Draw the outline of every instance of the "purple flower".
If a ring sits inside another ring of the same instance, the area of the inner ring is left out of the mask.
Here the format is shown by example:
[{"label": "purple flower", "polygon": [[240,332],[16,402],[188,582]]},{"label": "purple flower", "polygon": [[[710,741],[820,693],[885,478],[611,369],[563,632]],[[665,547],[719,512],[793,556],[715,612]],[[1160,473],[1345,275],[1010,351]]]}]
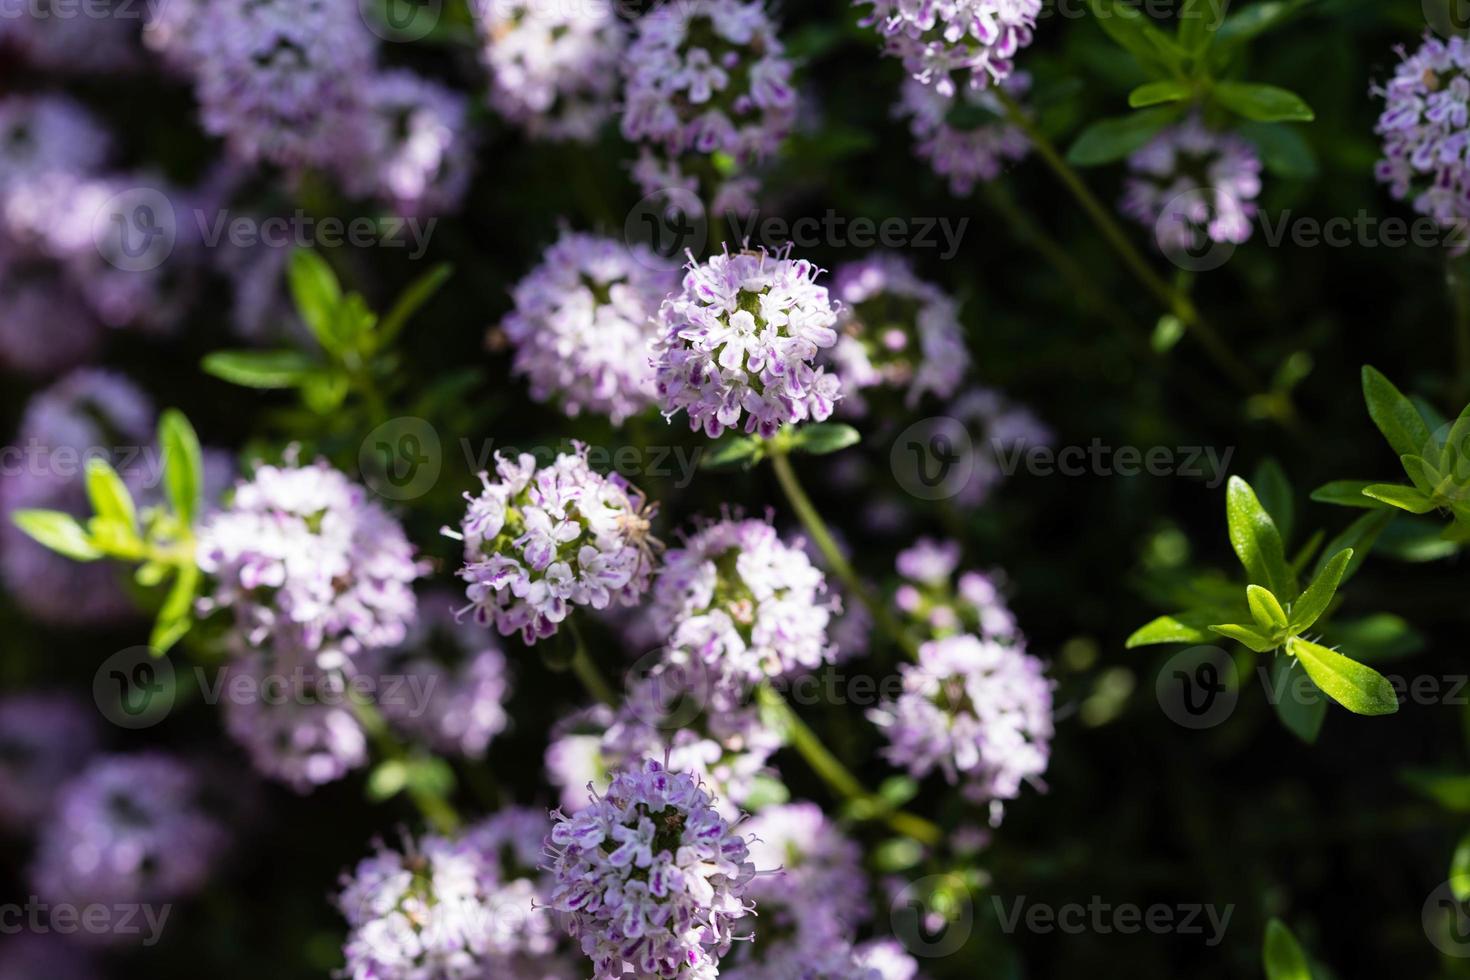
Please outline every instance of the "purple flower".
[{"label": "purple flower", "polygon": [[532,138],[593,143],[604,123],[613,115],[619,67],[627,41],[627,30],[610,3],[541,3],[530,0],[475,0],[477,22],[483,39],[482,58],[491,76],[490,104],[506,119],[522,127]]},{"label": "purple flower", "polygon": [[135,8],[123,0],[89,4],[84,13],[77,13],[77,8],[59,4],[29,2],[8,4],[0,8],[0,49],[8,41],[33,70],[89,74],[119,74],[137,69],[141,63]]},{"label": "purple flower", "polygon": [[1250,237],[1261,186],[1261,161],[1254,145],[1235,134],[1211,130],[1195,115],[1165,130],[1128,158],[1129,171],[1119,209],[1126,215],[1153,229],[1159,246],[1168,253],[1197,251],[1206,242],[1241,244]]},{"label": "purple flower", "polygon": [[758,948],[759,954],[720,974],[728,980],[913,980],[918,974],[917,964],[895,940],[883,940],[854,945],[850,937],[838,932],[818,929],[811,932],[777,940]]},{"label": "purple flower", "polygon": [[838,323],[841,335],[829,354],[833,369],[842,382],[844,412],[864,416],[869,408],[863,390],[875,388],[902,389],[904,407],[913,410],[927,393],[947,399],[958,389],[971,363],[955,301],[932,283],[917,278],[909,261],[892,254],[878,254],[836,269],[831,290],[843,306]]},{"label": "purple flower", "polygon": [[885,53],[901,59],[905,68],[915,80],[934,87],[943,95],[953,94],[957,79],[979,89],[1005,78],[1013,71],[1015,53],[1031,43],[1042,0],[853,0],[856,6],[872,6],[862,24],[875,27],[884,41]]},{"label": "purple flower", "polygon": [[598,704],[578,711],[556,723],[551,730],[544,760],[548,782],[560,789],[560,809],[567,813],[574,813],[589,805],[588,787],[599,793],[605,792],[612,779],[612,767],[603,754],[603,747],[615,720],[614,711],[605,705]]},{"label": "purple flower", "polygon": [[100,757],[60,791],[53,817],[41,831],[32,877],[38,895],[51,902],[112,904],[173,901],[187,897],[203,887],[228,840],[223,826],[202,807],[202,781],[190,767],[170,756],[154,753]]},{"label": "purple flower", "polygon": [[12,831],[27,832],[48,811],[60,786],[79,770],[97,748],[96,716],[78,699],[59,693],[23,693],[0,697],[0,825]]},{"label": "purple flower", "polygon": [[992,822],[999,822],[1004,801],[1018,797],[1023,782],[1038,783],[1046,768],[1052,734],[1052,684],[1046,677],[1041,662],[1025,652],[1023,647],[960,634],[922,644],[917,664],[901,664],[902,690],[898,697],[869,712],[869,718],[884,731],[889,741],[884,757],[918,779],[939,769],[951,784],[962,782],[964,794],[973,802],[990,804]]},{"label": "purple flower", "polygon": [[419,738],[438,751],[482,758],[492,740],[508,726],[505,704],[509,687],[507,661],[495,640],[474,624],[459,622],[454,613],[454,598],[446,593],[434,592],[420,600],[421,615],[402,648],[382,654],[382,674],[407,679],[398,695],[391,696],[385,685],[380,705],[385,716],[399,728]]},{"label": "purple flower", "polygon": [[975,386],[963,392],[949,405],[948,415],[965,424],[977,451],[973,454],[974,469],[954,500],[963,506],[976,508],[984,504],[990,493],[1014,470],[1015,463],[1029,448],[1049,446],[1056,436],[1028,408],[1013,403],[997,390]]},{"label": "purple flower", "polygon": [[[638,20],[636,36],[623,61],[625,81],[622,133],[629,141],[650,143],[676,167],[682,155],[724,153],[744,168],[774,152],[791,129],[796,115],[796,97],[791,81],[792,66],[761,3],[738,0],[691,0],[660,5]],[[645,194],[668,185],[651,186],[644,182]]]},{"label": "purple flower", "polygon": [[506,337],[515,348],[514,371],[529,378],[532,397],[539,401],[556,400],[572,418],[585,411],[608,416],[616,425],[656,404],[656,393],[649,353],[656,331],[653,317],[677,281],[671,273],[659,270],[657,257],[643,245],[628,246],[609,238],[567,231],[546,251],[540,264],[512,289],[515,308],[501,324]]},{"label": "purple flower", "polygon": [[210,594],[200,603],[203,612],[226,608],[234,613],[244,647],[275,648],[314,659],[323,670],[341,667],[365,649],[402,645],[417,613],[412,584],[424,571],[400,525],[360,487],[324,462],[309,466],[260,466],[251,480],[238,484],[231,505],[205,520],[198,534],[197,559],[200,569],[215,580]]},{"label": "purple flower", "polygon": [[837,312],[825,288],[815,283],[819,270],[808,262],[760,252],[721,253],[702,264],[691,262],[680,292],[666,300],[658,314],[660,335],[655,344],[654,363],[659,396],[666,416],[687,410],[692,429],[716,438],[745,419],[744,431],[771,437],[785,424],[829,418],[840,395],[840,380],[814,364],[819,352],[837,344]]},{"label": "purple flower", "polygon": [[465,564],[459,575],[467,584],[467,595],[479,623],[495,625],[504,636],[520,631],[527,645],[554,634],[563,620],[578,605],[602,610],[615,603],[627,606],[636,603],[648,587],[656,541],[649,536],[649,512],[645,496],[617,474],[602,476],[589,467],[586,446],[575,444],[575,450],[542,467],[530,453],[513,460],[497,453],[496,481],[481,473],[484,490],[478,497],[467,494],[468,507],[459,532],[445,532],[464,541]]},{"label": "purple flower", "polygon": [[468,117],[468,100],[462,95],[407,71],[397,70],[375,74],[366,81],[361,115],[365,146],[359,160],[340,168],[348,193],[380,199],[401,215],[412,217],[444,214],[457,208],[469,185],[474,165],[473,144]]},{"label": "purple flower", "polygon": [[751,839],[750,857],[762,874],[753,880],[747,894],[760,910],[754,925],[758,935],[753,951],[759,953],[765,935],[824,934],[851,934],[871,915],[861,849],[832,823],[814,803],[803,802],[765,808],[743,827]]},{"label": "purple flower", "polygon": [[666,663],[692,677],[700,677],[717,710],[742,701],[749,688],[763,679],[786,677],[819,669],[836,655],[826,633],[835,602],[828,597],[824,575],[812,564],[801,543],[785,544],[768,521],[726,519],[701,526],[679,546],[668,551],[654,587],[653,618],[666,638]]},{"label": "purple flower", "polygon": [[1383,159],[1377,164],[1375,175],[1397,201],[1411,198],[1415,212],[1430,216],[1445,226],[1461,227],[1470,216],[1470,167],[1465,153],[1470,137],[1470,46],[1462,36],[1442,40],[1430,37],[1411,55],[1399,47],[1400,62],[1391,81],[1373,90],[1386,103],[1374,129],[1383,141]]},{"label": "purple flower", "polygon": [[627,768],[616,775],[607,793],[570,818],[558,814],[547,845],[553,875],[552,908],[569,916],[569,930],[594,963],[594,980],[620,980],[626,973],[684,980],[709,980],[718,974],[718,963],[732,944],[731,924],[751,910],[742,898],[756,870],[750,862],[747,843],[717,811],[708,795],[689,774],[667,771],[651,760],[641,768]]},{"label": "purple flower", "polygon": [[[1030,142],[1023,129],[1006,119],[1004,108],[992,90],[967,86],[949,95],[911,78],[905,81],[893,115],[908,119],[917,157],[928,161],[935,173],[949,180],[951,192],[958,197],[968,196],[979,182],[991,182],[1001,175],[1008,164],[1024,159],[1030,150]],[[1005,92],[1019,99],[1030,89],[1030,75],[1018,71],[997,83]]]},{"label": "purple flower", "polygon": [[965,570],[954,583],[952,577],[959,565],[961,552],[958,542],[921,538],[912,546],[898,554],[896,564],[899,573],[906,581],[896,590],[895,601],[900,610],[921,626],[927,635],[938,638],[972,631],[985,640],[1019,640],[1017,623],[998,584],[999,576]]}]

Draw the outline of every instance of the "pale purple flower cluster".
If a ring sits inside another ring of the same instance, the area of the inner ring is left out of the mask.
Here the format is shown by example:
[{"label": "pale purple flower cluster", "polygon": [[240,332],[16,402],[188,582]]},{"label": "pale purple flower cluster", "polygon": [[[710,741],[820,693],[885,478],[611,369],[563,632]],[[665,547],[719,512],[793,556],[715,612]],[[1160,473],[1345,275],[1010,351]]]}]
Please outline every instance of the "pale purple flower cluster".
[{"label": "pale purple flower cluster", "polygon": [[0,697],[0,827],[15,832],[28,832],[50,809],[59,787],[76,773],[97,748],[98,741],[94,714],[77,699],[60,693],[22,693]]},{"label": "pale purple flower cluster", "polygon": [[505,704],[509,689],[508,666],[497,641],[473,623],[460,621],[454,613],[456,602],[449,593],[434,592],[420,600],[421,614],[405,645],[382,656],[382,675],[407,678],[408,689],[396,697],[380,699],[382,712],[400,729],[418,737],[436,750],[476,758],[483,757],[491,741],[509,725]]},{"label": "pale purple flower cluster", "polygon": [[905,68],[916,81],[933,86],[944,95],[953,94],[958,80],[978,89],[1007,77],[1014,69],[1014,55],[1032,42],[1037,19],[1042,9],[1042,0],[854,0],[855,5],[873,7],[862,24],[875,27],[884,41],[885,53],[901,59]]},{"label": "pale purple flower cluster", "polygon": [[921,625],[928,636],[944,637],[970,631],[987,640],[1014,640],[1020,638],[1017,623],[1000,589],[999,576],[971,570],[963,571],[956,582],[951,581],[960,561],[959,542],[921,538],[897,556],[897,571],[906,580],[895,592],[895,602],[901,611]]},{"label": "pale purple flower cluster", "polygon": [[569,916],[568,928],[594,963],[593,980],[621,980],[626,974],[684,980],[709,980],[719,974],[718,964],[734,940],[730,926],[750,910],[743,897],[755,872],[746,841],[718,812],[708,795],[689,774],[668,771],[651,760],[642,767],[619,771],[607,792],[571,818],[558,814],[547,845],[553,874],[552,907]]},{"label": "pale purple flower cluster", "polygon": [[203,805],[203,781],[193,769],[173,757],[156,753],[100,757],[60,791],[52,817],[41,831],[32,878],[37,894],[51,902],[107,904],[172,901],[190,896],[205,884],[229,839],[225,827]]},{"label": "pale purple flower cluster", "polygon": [[[358,980],[477,980],[489,977],[517,980],[558,976],[570,979],[550,958],[558,945],[553,920],[544,902],[546,888],[534,871],[540,846],[550,824],[544,814],[515,809],[501,813],[456,841],[433,835],[407,842],[402,852],[382,846],[344,878],[337,904],[351,928],[344,950],[347,961],[345,976]],[[516,866],[508,866],[505,856],[513,858]]]},{"label": "pale purple flower cluster", "polygon": [[951,784],[961,783],[966,797],[977,804],[989,803],[992,823],[1000,820],[1004,801],[1018,797],[1023,782],[1038,784],[1047,766],[1052,735],[1052,683],[1046,678],[1042,662],[1026,653],[1022,645],[982,639],[968,634],[935,639],[920,646],[918,664],[901,664],[902,690],[898,697],[869,712],[869,717],[889,738],[884,757],[918,779],[939,769]]},{"label": "pale purple flower cluster", "polygon": [[616,473],[604,477],[589,466],[586,447],[576,443],[573,453],[560,453],[554,461],[541,467],[530,453],[511,459],[497,454],[496,479],[481,473],[484,489],[478,497],[467,493],[468,507],[459,532],[445,532],[464,541],[465,564],[459,574],[467,584],[467,596],[480,624],[494,624],[504,636],[519,631],[527,645],[555,634],[560,624],[577,605],[603,610],[612,604],[634,605],[647,590],[653,566],[648,507],[645,496]]},{"label": "pale purple flower cluster", "polygon": [[808,262],[760,252],[720,253],[705,263],[691,262],[679,293],[666,300],[658,314],[660,336],[656,339],[654,361],[658,392],[666,417],[687,410],[692,428],[715,438],[745,418],[744,431],[771,437],[785,424],[828,419],[841,395],[839,378],[814,365],[819,352],[835,346],[837,313],[826,288],[815,283],[820,270]]},{"label": "pale purple flower cluster", "polygon": [[[894,113],[897,118],[907,118],[918,158],[928,161],[935,173],[948,179],[951,191],[957,197],[967,197],[978,183],[996,180],[1008,165],[1026,158],[1031,144],[1023,129],[1006,118],[1004,107],[989,88],[965,87],[948,95],[911,78],[905,80]],[[1030,75],[1018,71],[997,83],[1003,90],[1019,100],[1030,88]]]},{"label": "pale purple flower cluster", "polygon": [[589,804],[588,787],[601,794],[610,784],[614,769],[602,752],[608,733],[613,728],[616,718],[614,711],[606,705],[598,704],[578,711],[558,721],[550,731],[544,759],[548,782],[560,789],[559,801],[561,810],[567,813],[575,813]]},{"label": "pale purple flower cluster", "polygon": [[24,931],[0,939],[0,980],[102,980],[102,974],[89,951],[53,932],[41,933]]},{"label": "pale purple flower cluster", "polygon": [[[625,88],[622,133],[629,141],[650,143],[672,162],[686,154],[727,154],[744,167],[774,152],[793,126],[797,99],[791,82],[792,66],[762,3],[752,0],[688,0],[660,5],[637,21],[637,34],[624,59]],[[644,182],[645,194],[665,189],[665,185]]]},{"label": "pale purple flower cluster", "polygon": [[1054,433],[1026,407],[1012,402],[996,389],[974,387],[962,392],[949,406],[948,415],[963,423],[971,435],[972,445],[983,450],[973,453],[974,467],[969,478],[956,495],[955,503],[973,508],[983,505],[991,493],[1013,470],[1013,461],[1031,448],[1049,446],[1055,439]]},{"label": "pale purple flower cluster", "polygon": [[[19,468],[0,477],[0,514],[19,509],[61,510],[81,520],[92,515],[84,484],[85,460],[95,457],[112,461],[127,485],[137,494],[158,477],[146,464],[145,450],[151,449],[154,409],[147,396],[127,379],[109,372],[85,369],[69,374],[31,399],[14,442],[22,454]],[[29,538],[7,519],[0,523],[0,573],[9,595],[32,615],[51,624],[94,625],[124,620],[135,612],[122,586],[123,571],[109,562],[80,563],[55,553]]]},{"label": "pale purple flower cluster", "polygon": [[197,557],[199,568],[214,579],[212,591],[201,606],[206,613],[221,608],[234,613],[244,645],[312,659],[323,669],[341,668],[364,650],[402,645],[417,613],[412,584],[425,571],[398,522],[368,495],[367,491],[324,462],[312,465],[260,466],[250,480],[238,484],[231,504],[205,521],[198,534]]},{"label": "pale purple flower cluster", "polygon": [[100,0],[85,7],[41,0],[0,2],[0,57],[5,57],[7,44],[34,70],[84,74],[116,74],[136,70],[141,63],[136,8],[126,0]]},{"label": "pale purple flower cluster", "polygon": [[505,336],[515,348],[514,371],[529,378],[532,397],[539,401],[555,400],[573,418],[585,411],[608,416],[616,425],[654,405],[657,399],[649,351],[656,334],[653,317],[676,283],[676,276],[661,269],[658,259],[648,248],[590,234],[566,231],[544,254],[541,263],[512,289],[515,308],[501,323]]},{"label": "pale purple flower cluster", "polygon": [[1236,134],[1209,129],[1198,116],[1193,116],[1162,131],[1128,158],[1128,173],[1120,206],[1123,213],[1154,230],[1156,241],[1165,252],[1197,250],[1207,242],[1240,244],[1249,239],[1257,209],[1256,199],[1261,190],[1262,163],[1254,145]]},{"label": "pale purple flower cluster", "polygon": [[744,962],[721,973],[728,980],[913,980],[918,974],[918,965],[896,940],[876,940],[857,945],[841,935],[816,935],[809,938],[786,938],[767,945],[759,961]]},{"label": "pale purple flower cluster", "polygon": [[971,365],[956,301],[935,285],[918,277],[909,261],[895,254],[880,253],[836,269],[831,290],[842,306],[838,324],[841,335],[829,354],[834,370],[842,382],[844,413],[865,416],[869,408],[864,389],[889,388],[902,390],[904,408],[913,410],[927,394],[947,400],[958,389]]},{"label": "pale purple flower cluster", "polygon": [[232,155],[241,162],[274,164],[295,177],[312,170],[334,173],[350,193],[373,196],[406,215],[452,210],[466,189],[473,164],[465,98],[407,71],[380,71],[377,42],[357,4],[325,0],[174,0],[155,12],[145,31],[145,40],[171,67],[192,77],[205,130],[224,139]]},{"label": "pale purple flower cluster", "polygon": [[751,686],[764,679],[787,677],[816,670],[834,659],[835,652],[827,637],[827,628],[836,603],[828,595],[824,576],[811,562],[801,542],[786,544],[768,520],[729,518],[701,525],[679,547],[668,550],[654,587],[652,616],[666,640],[666,663],[692,677],[706,671],[711,706],[718,711],[741,702]]},{"label": "pale purple flower cluster", "polygon": [[747,894],[760,911],[754,924],[758,938],[752,952],[759,957],[762,935],[851,935],[871,914],[861,849],[832,822],[815,803],[801,802],[765,808],[743,826],[750,838],[751,860],[762,873],[753,881]]},{"label": "pale purple flower cluster", "polygon": [[1392,79],[1374,92],[1384,98],[1385,106],[1374,131],[1383,139],[1383,159],[1378,162],[1375,173],[1380,182],[1387,184],[1395,200],[1411,198],[1415,212],[1431,216],[1445,226],[1462,226],[1470,217],[1470,164],[1467,160],[1467,149],[1470,145],[1470,43],[1457,35],[1446,40],[1430,37],[1412,54],[1400,47],[1401,60]]},{"label": "pale purple flower cluster", "polygon": [[482,37],[482,58],[491,77],[490,103],[503,117],[523,128],[532,138],[590,143],[596,139],[603,125],[612,117],[617,93],[619,65],[628,42],[627,28],[617,15],[615,5],[594,0],[475,0],[478,26]]}]

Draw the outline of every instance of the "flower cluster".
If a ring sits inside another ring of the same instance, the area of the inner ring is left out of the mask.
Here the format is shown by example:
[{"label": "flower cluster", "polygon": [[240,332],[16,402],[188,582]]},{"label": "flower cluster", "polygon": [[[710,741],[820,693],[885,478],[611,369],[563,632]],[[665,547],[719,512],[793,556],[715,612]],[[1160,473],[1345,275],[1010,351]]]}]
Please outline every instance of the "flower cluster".
[{"label": "flower cluster", "polygon": [[715,438],[745,418],[745,431],[771,437],[787,423],[827,420],[840,396],[840,380],[814,364],[819,352],[835,346],[837,313],[826,288],[815,284],[819,270],[809,262],[760,252],[721,253],[702,264],[691,262],[679,293],[666,300],[658,314],[659,332],[654,359],[658,392],[666,417],[687,410],[692,428]]},{"label": "flower cluster", "polygon": [[577,444],[574,452],[560,454],[552,463],[539,467],[534,456],[525,453],[513,460],[497,454],[496,481],[482,473],[483,492],[478,496],[467,494],[468,507],[459,532],[445,532],[463,539],[465,563],[459,575],[467,584],[467,596],[479,622],[496,626],[504,636],[519,631],[528,645],[554,634],[574,606],[606,609],[610,604],[634,605],[648,588],[653,565],[649,518],[645,497],[618,474],[603,476],[589,467],[585,445]]},{"label": "flower cluster", "polygon": [[991,493],[1005,478],[1008,471],[1001,463],[1002,454],[1018,455],[1031,447],[1049,446],[1055,438],[1053,432],[1026,407],[1013,403],[997,390],[974,386],[960,393],[949,406],[948,415],[964,424],[971,435],[973,445],[982,450],[973,454],[974,467],[968,479],[956,494],[955,501],[961,506],[977,508],[985,503]]},{"label": "flower cluster", "polygon": [[957,78],[978,89],[1005,78],[1014,70],[1013,56],[1032,41],[1037,19],[1042,9],[1042,0],[854,0],[856,6],[872,6],[863,24],[875,27],[884,41],[886,54],[898,57],[913,78],[945,95],[954,94]]},{"label": "flower cluster", "polygon": [[769,944],[758,962],[744,962],[721,973],[728,980],[913,980],[918,974],[918,965],[899,943],[893,940],[877,940],[857,945],[840,935],[814,936],[809,939],[783,939]]},{"label": "flower cluster", "polygon": [[895,602],[899,609],[922,626],[927,634],[934,637],[944,637],[963,632],[972,632],[987,640],[1016,640],[1019,636],[1017,623],[1000,590],[998,576],[971,570],[961,573],[957,582],[951,584],[951,579],[959,564],[961,546],[956,542],[920,538],[915,544],[898,555],[895,566],[905,581],[895,592]]},{"label": "flower cluster", "polygon": [[0,826],[11,831],[27,831],[50,809],[58,789],[81,767],[97,747],[97,733],[93,714],[71,696],[53,693],[28,693],[0,697]]},{"label": "flower cluster", "polygon": [[973,803],[989,803],[992,822],[999,822],[1004,801],[1018,797],[1023,782],[1038,782],[1046,770],[1052,733],[1052,687],[1039,660],[1027,654],[1021,645],[981,639],[968,633],[934,640],[921,645],[917,664],[901,664],[902,692],[869,713],[869,718],[885,732],[889,742],[884,756],[917,779],[939,769],[952,784],[963,782],[963,792]]},{"label": "flower cluster", "polygon": [[208,518],[199,531],[196,562],[214,581],[212,594],[203,603],[203,612],[225,609],[233,611],[245,646],[307,656],[324,669],[340,668],[364,650],[402,645],[417,614],[412,582],[425,572],[398,522],[370,497],[367,491],[324,462],[313,465],[260,466],[250,480],[240,483],[229,506]]},{"label": "flower cluster", "polygon": [[764,679],[784,677],[818,669],[836,655],[826,633],[836,602],[828,597],[824,576],[810,561],[801,542],[786,544],[767,520],[728,518],[700,526],[677,547],[669,549],[655,584],[652,617],[666,641],[665,661],[680,671],[705,670],[711,705],[717,709],[740,702],[749,687]]},{"label": "flower cluster", "polygon": [[835,826],[814,803],[803,802],[766,808],[748,821],[744,828],[751,838],[751,859],[764,873],[753,881],[747,894],[760,910],[755,929],[779,935],[849,935],[871,915],[867,894],[868,888],[861,849]]},{"label": "flower cluster", "polygon": [[956,302],[938,287],[916,276],[910,262],[894,254],[880,253],[836,269],[831,290],[843,306],[838,323],[842,335],[829,354],[844,391],[843,410],[855,415],[866,414],[868,407],[864,389],[891,388],[902,390],[904,407],[913,410],[927,394],[947,399],[955,393],[969,368],[970,361]]},{"label": "flower cluster", "polygon": [[201,778],[188,766],[168,755],[148,753],[126,756],[100,756],[59,792],[53,816],[42,829],[32,878],[38,894],[50,901],[80,904],[173,901],[195,892],[205,883],[228,839],[224,826],[203,807]]},{"label": "flower cluster", "polygon": [[556,400],[571,417],[586,411],[606,415],[617,425],[652,406],[657,402],[649,350],[655,335],[653,316],[676,283],[673,274],[661,270],[656,256],[647,248],[585,233],[565,232],[545,253],[540,264],[513,288],[514,309],[501,324],[505,337],[515,348],[514,371],[529,378],[532,397],[539,401]]},{"label": "flower cluster", "polygon": [[344,169],[342,179],[349,193],[384,201],[402,216],[440,215],[453,211],[469,186],[474,164],[467,98],[462,95],[408,71],[394,70],[372,75],[366,86],[366,107],[360,115],[366,143],[363,160],[370,165],[354,165]]},{"label": "flower cluster", "polygon": [[[928,162],[936,174],[948,179],[952,194],[967,197],[978,183],[996,180],[1009,164],[1023,159],[1030,152],[1030,142],[1023,129],[1006,118],[1004,108],[991,89],[966,87],[948,95],[911,78],[905,81],[894,114],[900,119],[907,118],[917,157]],[[1030,75],[1018,71],[999,82],[999,87],[1019,100],[1030,89]]]},{"label": "flower cluster", "polygon": [[[727,154],[743,167],[774,152],[794,124],[797,100],[791,82],[792,66],[762,4],[756,0],[693,0],[660,5],[637,21],[637,34],[624,59],[625,86],[622,133],[630,141],[651,143],[672,162],[685,154]],[[665,189],[665,185],[644,183],[645,194]]]},{"label": "flower cluster", "polygon": [[619,68],[627,42],[627,31],[611,3],[545,3],[532,0],[476,0],[483,60],[491,78],[490,104],[506,119],[524,128],[531,137],[557,141],[593,142],[606,121],[613,115]]},{"label": "flower cluster", "polygon": [[1196,115],[1162,131],[1128,158],[1128,173],[1120,206],[1123,213],[1154,230],[1157,243],[1164,252],[1191,252],[1208,242],[1241,244],[1250,237],[1261,186],[1262,163],[1254,145],[1238,135],[1209,129]]},{"label": "flower cluster", "polygon": [[136,17],[126,0],[104,0],[88,6],[84,16],[66,12],[73,9],[63,4],[41,3],[16,3],[0,8],[0,50],[8,45],[33,70],[77,74],[126,74],[138,69],[142,61],[138,40]]},{"label": "flower cluster", "polygon": [[1470,167],[1465,150],[1470,140],[1470,43],[1457,36],[1444,40],[1430,37],[1411,55],[1400,48],[1401,61],[1392,79],[1375,91],[1386,103],[1374,130],[1383,140],[1383,158],[1376,167],[1377,180],[1388,185],[1393,198],[1401,200],[1412,197],[1415,212],[1431,216],[1445,226],[1461,226],[1470,216]]},{"label": "flower cluster", "polygon": [[508,669],[505,656],[494,639],[474,624],[460,621],[453,612],[457,604],[449,593],[434,592],[420,600],[421,615],[402,648],[384,653],[380,659],[385,675],[404,676],[421,692],[422,702],[406,696],[381,701],[383,712],[399,729],[418,737],[436,750],[476,758],[483,757],[491,741],[509,725],[505,705],[509,688]]},{"label": "flower cluster", "polygon": [[718,964],[732,943],[731,924],[749,911],[743,896],[755,872],[746,842],[717,811],[708,795],[689,774],[670,772],[651,760],[641,768],[627,768],[615,776],[607,792],[571,818],[557,814],[548,844],[554,879],[552,907],[569,916],[568,928],[595,965],[594,980],[618,980],[628,973],[653,977],[707,980],[718,975]]}]

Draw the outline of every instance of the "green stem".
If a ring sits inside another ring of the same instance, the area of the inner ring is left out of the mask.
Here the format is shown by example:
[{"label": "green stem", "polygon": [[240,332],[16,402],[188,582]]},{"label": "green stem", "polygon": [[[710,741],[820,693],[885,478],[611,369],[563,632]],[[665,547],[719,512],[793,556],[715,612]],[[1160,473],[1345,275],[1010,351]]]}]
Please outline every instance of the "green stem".
[{"label": "green stem", "polygon": [[762,704],[777,715],[792,744],[816,773],[831,789],[848,802],[860,804],[893,830],[930,847],[938,845],[943,840],[943,831],[934,823],[922,817],[894,808],[871,792],[830,752],[820,738],[795,712],[781,694],[768,684],[763,684],[758,691]]},{"label": "green stem", "polygon": [[1261,388],[1251,370],[1240,360],[1201,314],[1190,299],[1169,285],[1151,266],[1134,246],[1110,212],[1092,193],[1077,173],[1013,98],[999,86],[991,89],[1002,103],[1011,122],[1024,131],[1041,157],[1078,202],[1109,243],[1137,278],[1171,312],[1180,318],[1226,375],[1247,394],[1256,394]]},{"label": "green stem", "polygon": [[769,455],[778,481],[792,507],[833,571],[842,582],[849,595],[855,597],[867,607],[876,625],[895,643],[912,657],[917,657],[917,648],[912,638],[907,635],[889,609],[862,582],[838,546],[827,525],[799,482],[786,451],[780,444],[779,437],[769,443]]},{"label": "green stem", "polygon": [[[407,763],[410,753],[394,736],[386,721],[374,705],[357,697],[348,698],[356,718],[385,758]],[[429,824],[439,833],[448,835],[457,832],[462,822],[453,805],[444,797],[417,784],[410,778],[405,788],[410,798]]]},{"label": "green stem", "polygon": [[570,663],[572,670],[586,689],[596,700],[613,707],[617,706],[618,698],[616,693],[602,675],[600,670],[590,656],[580,631],[569,619],[567,624],[574,643],[574,653]]}]

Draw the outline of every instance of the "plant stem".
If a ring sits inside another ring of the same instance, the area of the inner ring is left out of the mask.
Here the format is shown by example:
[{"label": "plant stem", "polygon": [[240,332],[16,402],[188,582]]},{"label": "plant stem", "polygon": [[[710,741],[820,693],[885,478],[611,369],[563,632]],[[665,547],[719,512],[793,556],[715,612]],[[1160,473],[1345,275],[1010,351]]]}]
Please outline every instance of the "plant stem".
[{"label": "plant stem", "polygon": [[[395,737],[381,714],[373,704],[351,696],[348,700],[357,719],[378,747],[384,758],[408,763],[409,751]],[[415,805],[431,826],[440,834],[454,834],[462,824],[457,812],[448,799],[419,785],[410,777],[404,787]]]},{"label": "plant stem", "polygon": [[570,663],[572,669],[589,694],[602,703],[613,707],[617,706],[618,698],[616,693],[604,678],[588,651],[580,631],[569,618],[567,624],[574,642],[574,653]]},{"label": "plant stem", "polygon": [[842,582],[848,593],[866,606],[878,627],[894,642],[912,657],[917,657],[917,649],[912,639],[907,636],[889,609],[863,583],[837,545],[826,523],[802,487],[790,462],[789,455],[776,439],[769,442],[769,455],[778,481],[792,507],[833,571]]},{"label": "plant stem", "polygon": [[932,822],[922,817],[894,808],[868,790],[827,748],[816,733],[798,716],[781,694],[768,684],[763,684],[757,692],[764,706],[779,716],[792,744],[822,780],[847,802],[861,804],[872,811],[874,819],[880,819],[896,832],[931,847],[940,843],[944,832]]},{"label": "plant stem", "polygon": [[1144,286],[1157,297],[1167,310],[1174,313],[1196,337],[1209,355],[1229,378],[1248,395],[1256,394],[1261,388],[1251,370],[1241,361],[1200,313],[1191,300],[1167,283],[1132,244],[1109,210],[1103,206],[1057,149],[1009,94],[997,86],[991,90],[1001,102],[1010,121],[1024,131],[1041,157],[1078,202],[1109,243]]}]

